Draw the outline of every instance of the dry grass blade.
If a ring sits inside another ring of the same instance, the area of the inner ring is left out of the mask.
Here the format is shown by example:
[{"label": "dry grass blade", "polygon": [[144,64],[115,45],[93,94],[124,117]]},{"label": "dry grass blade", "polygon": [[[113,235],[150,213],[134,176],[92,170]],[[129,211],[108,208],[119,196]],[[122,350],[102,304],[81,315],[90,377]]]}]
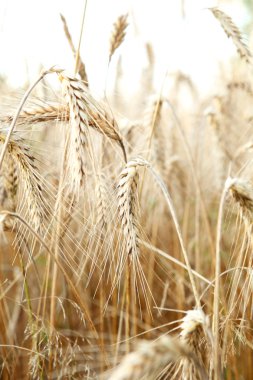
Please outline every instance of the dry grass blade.
[{"label": "dry grass blade", "polygon": [[246,62],[249,63],[251,62],[252,55],[248,47],[244,41],[240,31],[231,18],[225,13],[219,9],[217,8],[209,8],[210,10],[220,23],[227,36],[231,38],[233,42],[236,47],[239,54],[241,58],[245,59]]},{"label": "dry grass blade", "polygon": [[127,14],[125,15],[121,15],[114,24],[114,28],[112,33],[110,43],[109,61],[110,63],[111,59],[115,52],[122,43],[125,37],[126,31],[127,25],[128,27],[128,23],[127,20],[128,16]]}]

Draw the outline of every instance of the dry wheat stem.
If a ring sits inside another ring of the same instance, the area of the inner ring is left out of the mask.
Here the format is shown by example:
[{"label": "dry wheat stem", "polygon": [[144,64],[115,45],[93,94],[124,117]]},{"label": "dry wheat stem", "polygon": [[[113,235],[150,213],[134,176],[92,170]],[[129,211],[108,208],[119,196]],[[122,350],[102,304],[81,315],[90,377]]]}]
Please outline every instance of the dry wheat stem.
[{"label": "dry wheat stem", "polygon": [[3,211],[0,211],[0,215],[17,219],[18,220],[35,236],[38,241],[48,253],[57,263],[57,264],[64,276],[78,302],[81,306],[89,324],[91,328],[95,335],[96,339],[98,339],[98,335],[95,327],[90,316],[88,309],[83,300],[82,300],[76,287],[72,281],[70,277],[61,263],[55,256],[51,251],[43,239],[30,224],[19,215],[19,214],[5,210],[1,210]]},{"label": "dry wheat stem", "polygon": [[220,337],[219,331],[220,303],[220,285],[221,263],[220,250],[222,231],[223,211],[225,200],[227,193],[227,187],[225,184],[222,194],[220,202],[219,209],[217,225],[216,244],[215,275],[215,283],[213,303],[214,317],[213,327],[214,343],[213,361],[214,367],[214,379],[218,380],[222,378],[221,370],[220,355],[220,341],[219,337]]},{"label": "dry wheat stem", "polygon": [[177,233],[180,244],[184,258],[187,268],[195,300],[197,308],[201,308],[200,300],[196,285],[195,280],[193,276],[192,270],[186,249],[184,243],[181,231],[176,214],[175,208],[174,208],[172,200],[164,183],[160,176],[156,173],[152,167],[153,166],[149,166],[149,168],[155,179],[161,189],[163,193],[169,208]]},{"label": "dry wheat stem", "polygon": [[[188,270],[188,267],[180,261],[175,258],[167,253],[148,243],[144,241],[140,240],[139,241],[141,245],[142,245],[151,251],[152,251],[167,259],[172,262],[185,269],[186,270]],[[213,282],[210,281],[199,273],[192,269],[192,273],[193,273],[195,277],[197,277],[210,286],[214,286],[213,284],[214,280]]]},{"label": "dry wheat stem", "polygon": [[76,60],[74,73],[77,74],[79,68],[80,54],[80,50],[83,34],[84,24],[86,13],[87,8],[87,4],[88,0],[84,0],[84,6],[82,15],[82,19],[81,24],[80,33],[78,45],[76,53]]},{"label": "dry wheat stem", "polygon": [[[72,40],[71,34],[70,34],[67,22],[65,18],[61,13],[60,16],[60,17],[62,21],[65,35],[70,46],[72,52],[75,59],[77,59],[77,53],[74,44]],[[78,72],[81,78],[85,83],[88,87],[88,80],[85,65],[82,60],[80,56],[80,54],[78,60],[77,66],[78,64]]]}]

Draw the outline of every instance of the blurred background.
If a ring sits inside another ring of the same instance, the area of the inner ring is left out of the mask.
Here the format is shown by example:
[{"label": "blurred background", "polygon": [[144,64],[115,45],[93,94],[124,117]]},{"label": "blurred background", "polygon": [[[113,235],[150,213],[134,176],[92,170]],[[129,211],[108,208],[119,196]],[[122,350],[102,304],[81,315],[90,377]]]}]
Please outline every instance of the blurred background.
[{"label": "blurred background", "polygon": [[[166,72],[170,75],[179,70],[191,78],[201,91],[208,92],[212,86],[218,70],[226,70],[226,63],[236,52],[232,43],[221,30],[220,25],[207,8],[217,6],[231,16],[244,33],[247,39],[250,39],[250,28],[253,12],[253,0],[236,1],[188,0],[169,1],[165,0],[148,1],[144,0],[87,0],[86,14],[82,41],[80,50],[82,58],[86,65],[91,88],[99,94],[104,92],[106,80],[109,87],[112,82],[119,56],[121,61],[121,68],[124,72],[125,85],[131,95],[140,78],[140,72],[148,61],[147,56],[147,44],[152,46],[155,62],[155,85],[159,88]],[[42,67],[47,68],[57,64],[71,71],[74,67],[74,60],[63,31],[63,27],[60,17],[60,12],[65,16],[76,48],[79,40],[82,17],[85,1],[81,0],[70,1],[66,0],[46,0],[42,2],[31,0],[0,0],[0,44],[2,53],[0,63],[0,77],[13,87],[23,86],[35,78]],[[108,70],[108,52],[110,36],[113,23],[120,14],[129,13],[129,25],[125,41],[116,53]]]}]

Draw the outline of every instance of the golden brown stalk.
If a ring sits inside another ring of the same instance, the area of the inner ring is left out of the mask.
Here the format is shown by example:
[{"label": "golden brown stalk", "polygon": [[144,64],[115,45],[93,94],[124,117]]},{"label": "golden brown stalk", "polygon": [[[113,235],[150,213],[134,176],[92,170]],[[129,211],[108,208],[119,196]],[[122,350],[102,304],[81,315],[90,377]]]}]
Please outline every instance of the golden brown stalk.
[{"label": "golden brown stalk", "polygon": [[232,40],[237,49],[238,53],[243,60],[244,58],[247,63],[251,63],[252,55],[248,47],[244,41],[240,31],[231,18],[225,13],[219,9],[217,8],[209,8],[210,10],[220,23],[225,33],[226,33],[229,39],[230,36]]},{"label": "golden brown stalk", "polygon": [[[65,34],[74,57],[76,60],[76,50],[70,33],[69,30],[66,19],[61,13],[60,16],[62,21]],[[79,54],[78,64],[79,62],[78,72],[81,78],[85,83],[88,88],[88,80],[85,65],[82,60]]]},{"label": "golden brown stalk", "polygon": [[110,43],[109,61],[110,63],[111,59],[115,52],[122,43],[125,37],[126,31],[128,24],[127,20],[128,16],[126,13],[125,15],[121,15],[116,21],[114,24],[114,28],[112,33]]},{"label": "golden brown stalk", "polygon": [[121,223],[123,230],[125,236],[127,249],[127,253],[130,257],[134,259],[138,253],[138,241],[139,237],[138,218],[137,186],[138,184],[138,173],[137,171],[139,166],[149,166],[148,162],[147,162],[141,158],[135,158],[127,163],[120,175],[120,179],[117,187],[118,189],[118,210]]}]

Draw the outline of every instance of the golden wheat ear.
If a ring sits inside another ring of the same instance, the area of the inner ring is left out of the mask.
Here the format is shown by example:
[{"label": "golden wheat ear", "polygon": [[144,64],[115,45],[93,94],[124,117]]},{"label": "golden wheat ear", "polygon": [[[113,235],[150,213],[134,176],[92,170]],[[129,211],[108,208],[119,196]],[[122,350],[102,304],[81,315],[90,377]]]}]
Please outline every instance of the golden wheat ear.
[{"label": "golden wheat ear", "polygon": [[233,198],[239,206],[244,216],[247,211],[251,213],[253,212],[253,187],[251,183],[250,182],[240,178],[233,178],[229,177],[226,181],[226,187],[230,192]]},{"label": "golden wheat ear", "polygon": [[128,21],[127,20],[128,16],[127,14],[125,15],[121,15],[116,21],[113,26],[113,30],[111,36],[110,42],[109,57],[109,62],[110,62],[116,50],[117,50],[124,40],[126,33],[126,29],[128,25]]},{"label": "golden wheat ear", "polygon": [[178,340],[169,336],[160,336],[156,341],[142,341],[136,351],[129,354],[124,358],[120,364],[107,380],[124,380],[155,379],[160,378],[159,374],[163,372],[166,378],[170,374],[166,372],[166,368],[170,363],[174,363],[183,358],[188,358],[189,360],[193,360],[200,374],[202,379],[207,379],[205,372],[202,366],[200,365],[198,360],[189,347]]},{"label": "golden wheat ear", "polygon": [[208,8],[219,22],[224,31],[228,37],[229,38],[231,38],[241,58],[245,60],[248,63],[252,63],[252,55],[247,45],[243,40],[242,34],[241,33],[239,29],[234,23],[230,16],[229,17],[226,13],[215,7],[213,8]]}]

